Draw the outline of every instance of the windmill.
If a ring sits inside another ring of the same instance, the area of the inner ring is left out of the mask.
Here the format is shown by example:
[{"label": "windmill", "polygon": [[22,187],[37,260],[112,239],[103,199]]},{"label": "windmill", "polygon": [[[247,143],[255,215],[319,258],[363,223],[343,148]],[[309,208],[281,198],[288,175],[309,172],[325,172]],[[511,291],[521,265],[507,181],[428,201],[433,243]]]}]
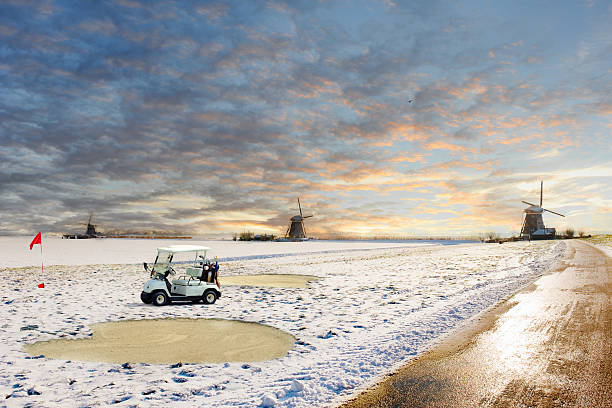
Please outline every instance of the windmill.
[{"label": "windmill", "polygon": [[556,231],[555,228],[546,228],[543,221],[542,214],[545,211],[564,217],[562,214],[546,209],[542,208],[543,194],[543,181],[541,181],[540,200],[539,206],[525,201],[521,201],[530,206],[524,210],[525,215],[521,231],[521,236],[525,238],[538,240],[545,239],[554,239]]},{"label": "windmill", "polygon": [[298,197],[298,202],[299,210],[300,214],[295,216],[291,217],[289,225],[285,235],[285,239],[298,240],[304,240],[308,239],[305,231],[304,224],[303,220],[307,218],[313,217],[313,215],[303,216],[300,202]]},{"label": "windmill", "polygon": [[94,214],[90,214],[89,221],[88,219],[87,227],[85,235],[90,238],[93,238],[98,236],[98,233],[96,232],[95,225],[91,224],[92,216]]},{"label": "windmill", "polygon": [[104,234],[97,232],[95,228],[97,226],[91,223],[93,214],[90,214],[87,225],[85,234],[63,234],[63,238],[72,239],[83,239],[96,238],[100,238],[104,237]]}]

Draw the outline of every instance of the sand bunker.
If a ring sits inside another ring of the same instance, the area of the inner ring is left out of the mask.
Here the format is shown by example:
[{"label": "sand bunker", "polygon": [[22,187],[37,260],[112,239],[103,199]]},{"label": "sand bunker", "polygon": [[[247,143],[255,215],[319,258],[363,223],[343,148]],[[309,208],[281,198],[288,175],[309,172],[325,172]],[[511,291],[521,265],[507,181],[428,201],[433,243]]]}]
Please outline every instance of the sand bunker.
[{"label": "sand bunker", "polygon": [[23,350],[31,355],[43,355],[48,358],[83,361],[118,363],[130,362],[156,364],[169,364],[179,362],[200,363],[249,362],[269,360],[283,357],[294,346],[295,338],[291,335],[275,328],[261,324],[219,319],[151,319],[100,323],[92,326],[93,338],[72,340],[59,339],[34,343],[24,346]]},{"label": "sand bunker", "polygon": [[220,283],[222,285],[232,285],[251,286],[272,287],[295,288],[303,288],[307,287],[309,282],[320,279],[319,277],[307,275],[275,274],[261,274],[259,275],[231,276],[223,276],[219,277]]}]

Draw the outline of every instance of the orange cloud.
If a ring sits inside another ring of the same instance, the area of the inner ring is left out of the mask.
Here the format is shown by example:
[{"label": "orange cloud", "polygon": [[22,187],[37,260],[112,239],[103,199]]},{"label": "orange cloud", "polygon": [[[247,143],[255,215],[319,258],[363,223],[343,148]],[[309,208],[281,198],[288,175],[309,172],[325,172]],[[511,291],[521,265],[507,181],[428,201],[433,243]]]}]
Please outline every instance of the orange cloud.
[{"label": "orange cloud", "polygon": [[303,89],[297,90],[292,88],[288,91],[292,96],[300,98],[314,98],[318,97],[322,94],[341,95],[341,90],[337,83],[321,77],[312,76],[309,81],[303,81],[298,85]]},{"label": "orange cloud", "polygon": [[467,161],[468,160],[462,161],[455,160],[446,162],[436,165],[435,167],[444,169],[461,168],[469,168],[477,170],[487,170],[492,168],[494,164],[492,161],[479,162]]},{"label": "orange cloud", "polygon": [[449,87],[445,88],[443,87],[439,87],[439,90],[447,93],[450,95],[463,100],[470,99],[473,95],[482,94],[487,91],[487,87],[482,84],[480,78],[476,77],[473,78],[462,87]]},{"label": "orange cloud", "polygon": [[424,162],[424,154],[420,153],[414,153],[410,155],[404,155],[396,156],[389,161],[394,162]]},{"label": "orange cloud", "polygon": [[360,144],[365,147],[389,147],[393,146],[394,142],[391,140],[385,140],[387,141],[383,141],[367,142]]},{"label": "orange cloud", "polygon": [[[436,131],[433,127],[420,124],[390,122],[383,125],[392,138],[408,141],[420,141],[428,139],[428,135]],[[407,119],[408,122],[411,119]]]},{"label": "orange cloud", "polygon": [[494,141],[491,143],[507,145],[512,145],[520,143],[526,140],[533,140],[535,137],[539,137],[539,135],[527,135],[525,136],[517,136],[510,138],[498,138]]},{"label": "orange cloud", "polygon": [[459,152],[465,152],[476,153],[475,149],[455,144],[453,144],[443,141],[439,140],[425,144],[423,147],[427,150],[443,149],[448,150]]}]

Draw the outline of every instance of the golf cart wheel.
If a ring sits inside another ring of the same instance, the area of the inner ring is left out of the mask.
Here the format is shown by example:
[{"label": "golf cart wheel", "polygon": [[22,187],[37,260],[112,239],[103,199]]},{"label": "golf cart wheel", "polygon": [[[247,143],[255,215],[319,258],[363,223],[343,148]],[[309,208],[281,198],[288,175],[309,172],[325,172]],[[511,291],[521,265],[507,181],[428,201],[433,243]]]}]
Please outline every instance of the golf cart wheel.
[{"label": "golf cart wheel", "polygon": [[146,304],[151,304],[152,302],[152,296],[150,293],[142,292],[140,296],[141,297],[141,301]]},{"label": "golf cart wheel", "polygon": [[205,304],[214,304],[218,297],[215,291],[213,290],[208,290],[203,294],[202,299]]},{"label": "golf cart wheel", "polygon": [[169,300],[168,296],[162,291],[158,291],[153,294],[153,296],[152,303],[156,306],[162,306],[167,304]]}]

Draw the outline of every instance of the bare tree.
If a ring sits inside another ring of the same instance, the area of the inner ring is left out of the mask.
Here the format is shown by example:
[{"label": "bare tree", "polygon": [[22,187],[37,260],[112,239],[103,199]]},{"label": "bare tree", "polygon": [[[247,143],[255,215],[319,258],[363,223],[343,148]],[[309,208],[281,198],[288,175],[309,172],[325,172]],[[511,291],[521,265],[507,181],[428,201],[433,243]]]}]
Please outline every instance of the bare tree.
[{"label": "bare tree", "polygon": [[253,240],[254,236],[254,233],[250,231],[243,231],[245,232],[241,232],[239,238],[240,241],[249,241]]},{"label": "bare tree", "polygon": [[494,241],[498,239],[499,237],[499,235],[497,233],[493,232],[487,232],[485,235],[486,240],[489,241]]}]

